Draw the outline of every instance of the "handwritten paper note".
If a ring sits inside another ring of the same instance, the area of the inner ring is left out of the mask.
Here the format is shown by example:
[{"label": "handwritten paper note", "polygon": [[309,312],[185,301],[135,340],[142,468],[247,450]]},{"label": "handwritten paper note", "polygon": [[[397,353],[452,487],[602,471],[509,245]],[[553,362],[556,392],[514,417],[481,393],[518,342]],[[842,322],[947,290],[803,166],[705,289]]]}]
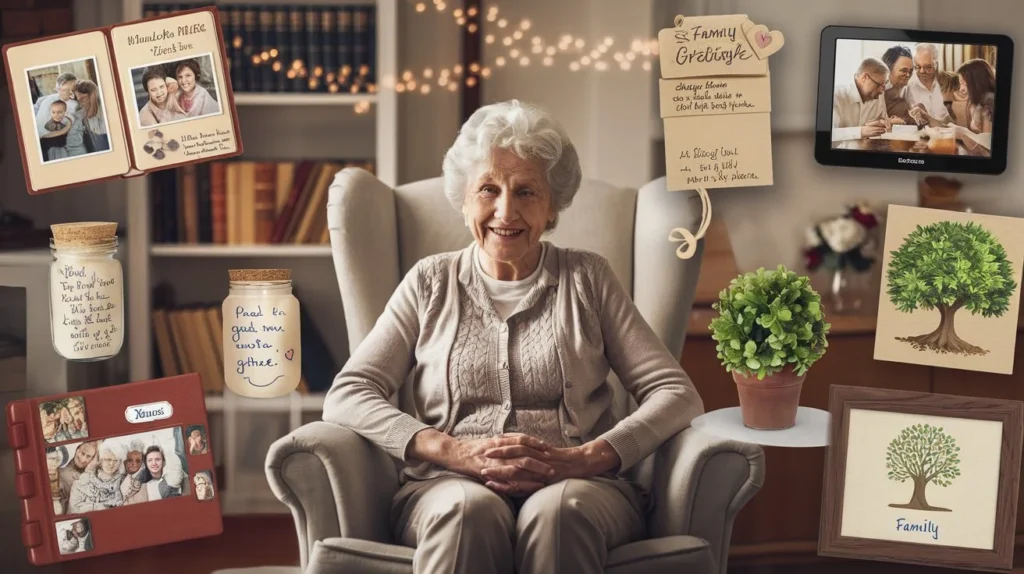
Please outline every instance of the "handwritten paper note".
[{"label": "handwritten paper note", "polygon": [[71,258],[58,258],[52,266],[50,279],[52,332],[54,347],[64,357],[70,359],[90,359],[110,357],[118,353],[123,343],[123,298],[122,269],[117,261],[87,261]]},{"label": "handwritten paper note", "polygon": [[781,46],[784,41],[780,33],[755,24],[744,15],[675,18],[676,27],[660,30],[659,38],[662,78],[660,82],[660,112],[664,122],[668,190],[769,185],[773,184],[770,117],[771,106],[770,77],[767,57]]},{"label": "handwritten paper note", "polygon": [[252,298],[230,297],[224,302],[224,324],[225,380],[231,390],[237,394],[256,397],[281,395],[280,388],[286,386],[292,390],[298,385],[301,374],[301,343],[298,305],[293,298],[281,297]]}]

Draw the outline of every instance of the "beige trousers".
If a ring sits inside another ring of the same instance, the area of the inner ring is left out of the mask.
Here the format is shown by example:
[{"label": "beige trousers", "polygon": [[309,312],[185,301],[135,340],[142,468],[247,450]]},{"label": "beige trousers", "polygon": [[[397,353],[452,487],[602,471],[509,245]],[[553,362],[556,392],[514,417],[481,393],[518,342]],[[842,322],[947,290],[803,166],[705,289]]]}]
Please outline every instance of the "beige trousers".
[{"label": "beige trousers", "polygon": [[395,497],[392,508],[392,525],[397,542],[416,548],[412,570],[417,574],[509,574],[514,571],[523,574],[598,574],[603,572],[609,549],[644,538],[645,514],[649,499],[629,482],[600,477],[589,479],[568,479],[543,488],[527,498],[508,498],[467,477],[445,477],[405,483]]}]

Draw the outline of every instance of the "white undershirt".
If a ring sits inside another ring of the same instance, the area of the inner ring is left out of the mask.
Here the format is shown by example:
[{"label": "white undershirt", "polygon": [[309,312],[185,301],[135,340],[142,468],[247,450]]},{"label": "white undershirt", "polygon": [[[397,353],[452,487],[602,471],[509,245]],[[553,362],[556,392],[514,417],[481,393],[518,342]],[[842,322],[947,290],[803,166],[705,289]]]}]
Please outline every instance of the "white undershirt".
[{"label": "white undershirt", "polygon": [[492,278],[485,273],[479,260],[482,256],[477,248],[476,264],[486,291],[491,299],[496,312],[503,321],[509,317],[538,280],[546,253],[547,245],[542,243],[542,251],[536,269],[526,278],[514,281],[505,281]]}]

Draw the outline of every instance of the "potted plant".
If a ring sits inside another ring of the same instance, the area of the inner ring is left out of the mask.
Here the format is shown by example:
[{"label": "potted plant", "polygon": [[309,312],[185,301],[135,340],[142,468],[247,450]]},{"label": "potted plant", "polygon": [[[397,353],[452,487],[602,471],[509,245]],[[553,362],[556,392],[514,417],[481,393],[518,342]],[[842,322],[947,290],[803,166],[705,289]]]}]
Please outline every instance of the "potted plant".
[{"label": "potted plant", "polygon": [[803,382],[807,371],[825,352],[830,325],[826,323],[819,294],[811,288],[809,278],[800,276],[780,265],[775,271],[767,271],[762,268],[733,279],[713,307],[719,314],[710,324],[713,339],[717,341],[718,356],[727,372],[731,372],[737,388],[743,421],[746,427],[763,430],[778,430],[794,426]]}]

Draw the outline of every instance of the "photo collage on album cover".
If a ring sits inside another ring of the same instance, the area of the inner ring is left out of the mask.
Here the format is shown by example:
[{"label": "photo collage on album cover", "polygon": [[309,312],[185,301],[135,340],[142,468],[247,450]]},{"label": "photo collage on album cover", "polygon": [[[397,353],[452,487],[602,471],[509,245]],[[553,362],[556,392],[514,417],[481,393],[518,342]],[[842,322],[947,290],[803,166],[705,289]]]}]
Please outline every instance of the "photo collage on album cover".
[{"label": "photo collage on album cover", "polygon": [[[209,454],[208,432],[203,425],[187,425],[183,434],[182,427],[172,427],[98,439],[90,436],[86,400],[80,395],[38,404],[42,433],[46,443],[46,455],[53,515],[70,517],[55,523],[59,551],[63,555],[88,551],[95,547],[89,514],[110,509],[173,498],[194,496],[197,501],[212,501],[215,496],[215,481],[211,470],[189,471],[191,457],[201,457]],[[191,466],[213,466],[195,460]]]}]

